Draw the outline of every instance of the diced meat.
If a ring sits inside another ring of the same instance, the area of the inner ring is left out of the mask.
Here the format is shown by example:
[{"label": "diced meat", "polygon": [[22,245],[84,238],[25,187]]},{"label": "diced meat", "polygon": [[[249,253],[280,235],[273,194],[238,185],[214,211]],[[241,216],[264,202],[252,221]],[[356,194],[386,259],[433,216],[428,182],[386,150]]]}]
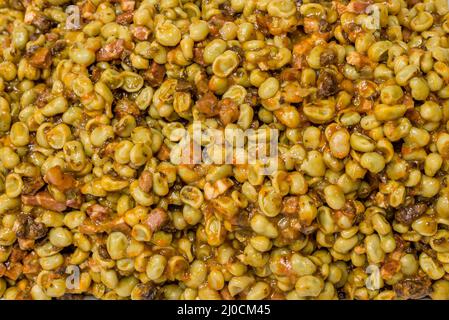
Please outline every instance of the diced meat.
[{"label": "diced meat", "polygon": [[193,61],[201,66],[205,66],[206,64],[204,60],[204,48],[195,47],[193,50]]},{"label": "diced meat", "polygon": [[111,255],[110,257],[108,250],[107,252],[107,248],[105,244],[101,244],[103,245],[99,245],[97,250],[99,255],[102,259],[108,260],[111,259]]},{"label": "diced meat", "polygon": [[90,206],[89,206],[86,211],[87,213],[94,223],[100,223],[105,221],[110,218],[111,213],[111,209],[105,207],[98,204],[94,204]]},{"label": "diced meat", "polygon": [[32,10],[34,11],[27,11],[24,17],[24,22],[32,25],[39,29],[42,33],[46,33],[51,29],[52,23],[50,19],[42,13],[37,11]]},{"label": "diced meat", "polygon": [[212,117],[218,115],[219,111],[218,106],[217,108],[218,103],[218,99],[217,98],[212,92],[209,92],[205,94],[197,101],[196,106],[200,112],[205,114],[207,118],[208,117]]},{"label": "diced meat", "polygon": [[18,238],[17,241],[19,245],[20,249],[25,250],[30,250],[34,248],[35,244],[35,240],[29,239]]},{"label": "diced meat", "polygon": [[145,220],[144,223],[154,232],[159,230],[169,221],[169,217],[167,213],[164,209],[160,208],[155,208],[150,212],[148,216]]},{"label": "diced meat", "polygon": [[282,70],[279,77],[281,81],[292,81],[299,80],[300,78],[301,72],[300,74],[299,70],[292,68],[286,68]]},{"label": "diced meat", "polygon": [[140,110],[137,106],[135,102],[130,100],[126,98],[124,98],[117,103],[114,109],[116,115],[120,118],[126,115],[139,116],[140,114]]},{"label": "diced meat", "polygon": [[347,10],[354,13],[361,14],[366,12],[366,8],[370,5],[370,2],[363,2],[353,1],[347,6]]},{"label": "diced meat", "polygon": [[419,277],[415,278],[404,279],[393,285],[393,288],[399,298],[408,299],[421,299],[425,297],[430,293],[430,289],[432,282],[428,277]]},{"label": "diced meat", "polygon": [[177,92],[186,92],[193,91],[194,89],[193,85],[189,82],[183,79],[179,79],[177,82],[176,89]]},{"label": "diced meat", "polygon": [[36,206],[40,206],[46,209],[60,212],[64,211],[67,207],[65,203],[56,201],[49,193],[44,191],[45,192],[41,192],[34,196],[28,195],[22,195],[22,203],[26,205]]},{"label": "diced meat", "polygon": [[42,188],[45,184],[45,183],[41,176],[39,175],[40,176],[32,177],[22,177],[23,183],[22,195],[33,195]]},{"label": "diced meat", "polygon": [[74,188],[76,184],[76,180],[70,175],[66,173],[64,173],[59,165],[56,166],[51,168],[45,173],[44,180],[45,181],[50,184],[53,185],[59,190],[63,192],[70,189]]},{"label": "diced meat", "polygon": [[27,252],[22,250],[18,247],[14,247],[12,250],[8,261],[11,262],[15,263],[20,262],[23,260],[27,253]]},{"label": "diced meat", "polygon": [[49,49],[45,47],[39,47],[32,55],[28,60],[31,65],[37,68],[43,69],[48,68],[51,64],[52,60],[51,57],[51,53]]},{"label": "diced meat", "polygon": [[219,34],[219,31],[222,27],[226,21],[226,20],[223,16],[217,15],[215,15],[211,17],[211,18],[208,22],[209,28],[211,35],[215,36]]},{"label": "diced meat", "polygon": [[282,213],[286,214],[287,215],[293,215],[298,214],[299,210],[299,198],[295,196],[291,196],[283,198],[283,202]]},{"label": "diced meat", "polygon": [[141,41],[147,40],[148,39],[150,34],[150,30],[147,27],[143,26],[135,26],[133,25],[130,29],[132,34],[134,37],[135,38]]},{"label": "diced meat", "polygon": [[67,207],[78,209],[80,208],[83,202],[83,196],[80,191],[79,189],[70,189],[65,192],[66,200],[67,198],[66,203]]},{"label": "diced meat", "polygon": [[410,225],[417,219],[422,215],[424,214],[428,207],[426,204],[422,203],[418,203],[418,204],[411,205],[400,209],[396,211],[395,218],[397,221],[401,223],[406,225]]},{"label": "diced meat", "polygon": [[138,283],[133,291],[136,290],[137,292],[138,299],[143,300],[156,300],[158,295],[158,289],[152,282],[149,282],[145,283]]},{"label": "diced meat", "polygon": [[20,214],[17,219],[16,230],[16,234],[18,238],[20,238],[32,240],[36,240],[42,238],[46,236],[48,230],[45,224],[35,221],[32,216],[25,214]]},{"label": "diced meat", "polygon": [[400,271],[401,267],[401,265],[399,261],[397,260],[389,259],[389,260],[385,262],[381,269],[381,274],[383,279],[387,280],[392,278],[396,273]]},{"label": "diced meat", "polygon": [[117,217],[105,223],[101,224],[101,230],[105,232],[109,232],[118,231],[124,233],[125,235],[129,235],[131,231],[131,229],[129,225],[124,221],[123,217]]},{"label": "diced meat", "polygon": [[119,2],[122,10],[126,12],[126,11],[130,11],[134,10],[135,6],[135,1],[129,0],[123,0]]},{"label": "diced meat", "polygon": [[333,50],[328,48],[329,49],[324,50],[324,51],[320,56],[320,65],[323,66],[327,66],[336,64],[337,60],[337,57],[334,51]]},{"label": "diced meat", "polygon": [[6,267],[4,263],[0,263],[0,277],[3,277],[6,271]]},{"label": "diced meat", "polygon": [[150,85],[154,87],[159,86],[162,84],[165,74],[165,66],[159,64],[154,61],[153,62],[150,67],[144,74],[145,81],[146,79]]},{"label": "diced meat", "polygon": [[39,258],[35,252],[32,252],[26,256],[22,261],[23,265],[23,273],[26,274],[36,274],[40,272],[41,268],[41,267],[39,263]]},{"label": "diced meat", "polygon": [[131,11],[129,11],[121,14],[116,17],[116,21],[118,24],[125,25],[131,24],[133,21],[133,14],[135,14]]},{"label": "diced meat", "polygon": [[153,182],[153,178],[151,172],[144,170],[141,174],[138,181],[139,185],[139,188],[143,191],[147,193],[151,191],[152,190]]},{"label": "diced meat", "polygon": [[169,160],[170,158],[170,149],[164,144],[162,144],[162,145],[158,152],[156,156],[159,160],[164,161]]},{"label": "diced meat", "polygon": [[94,15],[94,14],[96,10],[96,6],[89,0],[86,1],[80,5],[78,5],[80,9],[81,17],[84,19],[88,20],[92,20],[95,18]]},{"label": "diced meat", "polygon": [[125,42],[123,39],[119,39],[109,43],[104,46],[97,52],[96,57],[97,61],[110,61],[114,60],[119,59],[125,48]]},{"label": "diced meat", "polygon": [[321,70],[317,82],[318,91],[318,95],[323,98],[331,96],[337,93],[338,91],[338,83],[336,78],[334,74],[330,72],[323,70]]},{"label": "diced meat", "polygon": [[371,66],[372,64],[371,60],[366,56],[362,54],[355,51],[353,51],[348,54],[347,53],[346,59],[347,63],[356,67],[360,69],[361,68],[365,66]]},{"label": "diced meat", "polygon": [[6,270],[4,274],[4,276],[12,280],[17,280],[22,273],[23,269],[23,265],[20,263],[9,263]]},{"label": "diced meat", "polygon": [[225,126],[230,123],[237,121],[239,117],[239,112],[240,114],[239,108],[235,102],[231,99],[230,98],[226,98],[218,102],[219,116],[220,120],[223,125]]},{"label": "diced meat", "polygon": [[66,41],[64,40],[58,40],[51,46],[50,50],[52,55],[55,55],[65,49],[66,45]]}]

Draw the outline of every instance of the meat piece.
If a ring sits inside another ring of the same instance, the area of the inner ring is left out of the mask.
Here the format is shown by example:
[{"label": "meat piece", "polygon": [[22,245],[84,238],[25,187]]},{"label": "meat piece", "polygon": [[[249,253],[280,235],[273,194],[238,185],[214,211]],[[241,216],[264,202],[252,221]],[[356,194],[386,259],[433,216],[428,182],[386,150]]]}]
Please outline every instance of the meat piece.
[{"label": "meat piece", "polygon": [[133,291],[137,290],[137,299],[142,300],[156,300],[158,297],[158,289],[152,282],[148,282],[146,283],[141,283],[137,284]]},{"label": "meat piece", "polygon": [[50,30],[52,25],[52,21],[46,16],[42,13],[37,11],[29,11],[25,14],[24,18],[24,22],[32,25],[39,29],[42,33],[46,33]]},{"label": "meat piece", "polygon": [[150,85],[154,87],[159,86],[162,84],[165,74],[165,66],[159,64],[154,61],[153,62],[150,67],[144,74],[145,81],[146,79]]},{"label": "meat piece", "polygon": [[269,15],[257,14],[256,15],[257,30],[261,32],[262,34],[266,36],[269,35],[269,27],[271,23],[272,19]]},{"label": "meat piece", "polygon": [[201,66],[205,66],[206,64],[204,61],[204,48],[199,48],[197,47],[193,49],[193,61]]},{"label": "meat piece", "polygon": [[35,244],[35,240],[29,239],[18,238],[17,241],[19,245],[20,249],[25,250],[30,250],[34,248]]},{"label": "meat piece", "polygon": [[80,208],[83,202],[83,196],[80,191],[79,189],[70,189],[65,192],[66,200],[66,205],[71,208],[78,209]]},{"label": "meat piece", "polygon": [[208,117],[212,117],[215,116],[219,114],[219,110],[217,107],[218,103],[218,99],[212,92],[208,92],[205,94],[197,101],[196,106],[200,112],[205,114],[207,118]]},{"label": "meat piece", "polygon": [[3,277],[6,271],[6,267],[4,263],[0,263],[0,278]]},{"label": "meat piece", "polygon": [[100,223],[105,221],[110,217],[111,213],[111,209],[105,207],[98,204],[93,204],[87,208],[86,213],[87,213],[94,223]]},{"label": "meat piece", "polygon": [[52,60],[51,59],[51,53],[49,49],[45,47],[39,47],[38,49],[34,51],[34,52],[28,60],[31,65],[37,68],[43,69],[48,68],[51,64]]},{"label": "meat piece", "polygon": [[70,175],[66,173],[64,173],[59,165],[56,166],[51,168],[45,173],[44,180],[45,181],[50,184],[53,185],[59,190],[63,192],[70,189],[74,188],[76,184],[76,180]]},{"label": "meat piece", "polygon": [[176,89],[177,92],[186,92],[193,91],[194,89],[193,85],[189,82],[185,80],[181,79],[180,78],[177,82]]},{"label": "meat piece", "polygon": [[17,280],[22,273],[23,269],[23,265],[20,263],[9,263],[7,266],[7,268],[4,274],[4,276],[12,280]]},{"label": "meat piece", "polygon": [[406,225],[410,225],[418,218],[422,215],[424,214],[428,207],[426,204],[422,203],[418,203],[418,204],[411,205],[400,209],[395,213],[395,219],[399,222]]},{"label": "meat piece", "polygon": [[58,40],[51,46],[50,50],[52,55],[55,55],[65,49],[66,45],[66,41],[64,40]]},{"label": "meat piece", "polygon": [[22,177],[23,183],[22,195],[33,195],[46,184],[40,175],[39,176],[33,177]]},{"label": "meat piece", "polygon": [[334,65],[337,63],[337,57],[333,49],[327,48],[327,49],[323,51],[323,52],[320,56],[320,62],[321,66],[325,66]]},{"label": "meat piece", "polygon": [[298,214],[299,210],[299,198],[295,196],[291,196],[287,197],[284,197],[283,200],[283,205],[282,210],[281,212],[287,215],[294,215]]},{"label": "meat piece", "polygon": [[17,219],[16,230],[16,234],[18,238],[28,239],[32,240],[36,240],[42,238],[46,236],[48,230],[45,224],[35,221],[32,216],[25,214],[20,214]]},{"label": "meat piece", "polygon": [[230,123],[237,121],[240,113],[239,108],[233,99],[227,98],[224,99],[218,102],[219,116],[221,123],[225,126]]},{"label": "meat piece", "polygon": [[148,39],[150,34],[150,30],[147,27],[143,26],[136,26],[132,25],[130,29],[132,34],[134,37],[135,38],[141,41],[147,40]]},{"label": "meat piece", "polygon": [[103,244],[99,246],[97,250],[99,255],[102,259],[109,260],[111,259],[111,257],[108,252],[107,249],[106,245]]},{"label": "meat piece", "polygon": [[26,205],[36,206],[40,206],[46,209],[60,212],[64,211],[67,207],[65,203],[56,201],[48,192],[41,192],[34,196],[26,195],[22,195],[22,203]]},{"label": "meat piece", "polygon": [[130,235],[131,231],[131,229],[128,224],[124,221],[123,217],[117,217],[113,219],[112,220],[102,224],[100,230],[103,232],[108,232],[118,231],[123,233],[126,235]]},{"label": "meat piece", "polygon": [[121,100],[116,104],[116,105],[114,109],[116,115],[120,118],[126,115],[139,116],[140,114],[140,110],[137,106],[135,102],[126,98]]},{"label": "meat piece", "polygon": [[39,258],[35,252],[32,252],[26,256],[22,261],[23,265],[23,273],[26,274],[37,274],[41,271],[41,267],[39,263]]},{"label": "meat piece", "polygon": [[116,17],[116,21],[118,24],[125,25],[131,24],[133,21],[133,17],[134,13],[132,11],[128,11],[121,14]]},{"label": "meat piece", "polygon": [[381,275],[383,279],[387,280],[391,279],[394,275],[400,271],[401,267],[401,265],[399,261],[398,260],[390,259],[389,258],[384,264],[381,269]]},{"label": "meat piece", "polygon": [[323,70],[321,70],[317,82],[318,92],[317,90],[318,96],[325,98],[333,95],[337,93],[338,91],[338,83],[336,78],[334,74],[330,72]]},{"label": "meat piece", "polygon": [[372,65],[372,61],[365,55],[362,54],[355,51],[351,51],[353,52],[348,53],[346,57],[346,59],[347,63],[356,67],[359,69],[360,69],[366,66],[370,66]]},{"label": "meat piece", "polygon": [[121,0],[120,2],[120,6],[123,12],[124,11],[130,11],[134,10],[135,6],[135,1],[129,0]]},{"label": "meat piece", "polygon": [[81,18],[88,20],[92,20],[95,18],[94,14],[96,10],[96,6],[89,0],[86,0],[80,7]]},{"label": "meat piece", "polygon": [[151,191],[152,190],[153,182],[153,177],[151,172],[144,170],[141,174],[138,181],[139,185],[139,188],[143,191],[147,193]]},{"label": "meat piece", "polygon": [[163,143],[159,150],[156,156],[159,160],[164,161],[169,160],[170,158],[170,149],[164,144]]},{"label": "meat piece", "polygon": [[9,262],[14,262],[12,263],[20,262],[23,260],[27,253],[27,252],[20,249],[19,247],[15,246],[12,250],[9,258]]},{"label": "meat piece", "polygon": [[430,292],[430,288],[432,284],[431,280],[426,277],[419,277],[415,278],[404,279],[393,285],[393,288],[399,298],[408,299],[421,299],[427,296]]},{"label": "meat piece", "polygon": [[144,224],[145,224],[154,232],[158,231],[159,230],[169,221],[169,217],[167,213],[164,209],[160,208],[155,208],[149,213],[148,217],[144,220]]},{"label": "meat piece", "polygon": [[226,20],[223,16],[219,15],[213,15],[208,22],[210,33],[211,35],[216,36],[219,34],[219,31],[222,27],[226,21]]},{"label": "meat piece", "polygon": [[117,40],[113,41],[105,45],[97,52],[96,56],[96,60],[99,61],[110,61],[114,60],[119,59],[121,55],[125,48],[125,42],[122,38]]},{"label": "meat piece", "polygon": [[281,81],[292,81],[299,80],[300,78],[301,72],[300,74],[299,70],[292,68],[286,68],[282,70],[279,77]]}]

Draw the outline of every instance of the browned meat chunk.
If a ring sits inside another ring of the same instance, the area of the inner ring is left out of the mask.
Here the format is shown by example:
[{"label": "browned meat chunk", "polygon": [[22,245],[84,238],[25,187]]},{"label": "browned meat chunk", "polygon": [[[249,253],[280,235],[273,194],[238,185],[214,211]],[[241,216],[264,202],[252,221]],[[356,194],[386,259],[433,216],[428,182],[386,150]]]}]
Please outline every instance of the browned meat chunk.
[{"label": "browned meat chunk", "polygon": [[74,188],[76,184],[76,180],[70,175],[63,172],[60,166],[59,165],[49,169],[46,173],[44,177],[44,181],[55,186],[57,189],[63,192],[70,189]]},{"label": "browned meat chunk", "polygon": [[159,230],[169,221],[169,217],[167,213],[164,209],[160,208],[155,208],[150,212],[148,216],[145,220],[144,223],[154,232]]},{"label": "browned meat chunk", "polygon": [[41,192],[34,196],[28,195],[22,195],[22,203],[26,205],[36,206],[40,206],[46,209],[60,212],[64,211],[67,207],[65,203],[56,201],[50,194],[50,193],[43,191],[45,192]]},{"label": "browned meat chunk", "polygon": [[133,12],[129,11],[121,14],[116,17],[116,21],[118,24],[125,25],[131,24],[133,20]]},{"label": "browned meat chunk", "polygon": [[125,42],[123,39],[119,39],[109,43],[104,46],[97,52],[96,56],[96,60],[99,61],[110,61],[114,60],[119,59],[125,48]]},{"label": "browned meat chunk", "polygon": [[430,293],[431,281],[428,277],[424,278],[418,278],[404,279],[393,285],[393,288],[399,298],[408,299],[420,299],[426,297]]},{"label": "browned meat chunk", "polygon": [[34,52],[29,59],[29,63],[34,67],[43,69],[48,68],[51,64],[52,60],[51,57],[51,53],[49,49],[45,47],[39,47],[38,49],[34,51]]},{"label": "browned meat chunk", "polygon": [[318,95],[323,98],[331,96],[337,93],[338,91],[338,85],[337,80],[334,74],[330,72],[325,71],[321,71],[317,81],[318,89]]},{"label": "browned meat chunk", "polygon": [[165,66],[157,63],[153,61],[153,62],[148,70],[144,73],[144,77],[152,87],[158,86],[162,83],[165,75]]},{"label": "browned meat chunk", "polygon": [[86,211],[87,213],[94,223],[98,223],[106,221],[110,216],[111,212],[109,208],[102,206],[98,204],[94,204],[94,205],[89,206]]},{"label": "browned meat chunk", "polygon": [[151,172],[144,170],[141,174],[138,181],[139,183],[139,188],[143,191],[147,193],[151,191],[152,190],[153,182],[153,178]]},{"label": "browned meat chunk", "polygon": [[423,203],[420,203],[405,207],[397,211],[395,215],[395,219],[399,222],[406,225],[410,225],[418,218],[423,214],[424,214],[427,209],[427,205]]},{"label": "browned meat chunk", "polygon": [[32,240],[36,240],[44,237],[47,233],[47,227],[42,223],[35,221],[32,216],[26,214],[22,214],[18,216],[16,234],[18,238],[20,238]]},{"label": "browned meat chunk", "polygon": [[229,98],[225,98],[218,103],[219,115],[220,120],[223,125],[225,126],[230,123],[234,122],[238,120],[240,111],[237,105],[233,100]]},{"label": "browned meat chunk", "polygon": [[198,109],[201,113],[203,113],[208,117],[212,117],[218,115],[219,111],[218,107],[218,100],[216,96],[211,92],[209,92],[205,94],[197,101],[196,105]]}]

